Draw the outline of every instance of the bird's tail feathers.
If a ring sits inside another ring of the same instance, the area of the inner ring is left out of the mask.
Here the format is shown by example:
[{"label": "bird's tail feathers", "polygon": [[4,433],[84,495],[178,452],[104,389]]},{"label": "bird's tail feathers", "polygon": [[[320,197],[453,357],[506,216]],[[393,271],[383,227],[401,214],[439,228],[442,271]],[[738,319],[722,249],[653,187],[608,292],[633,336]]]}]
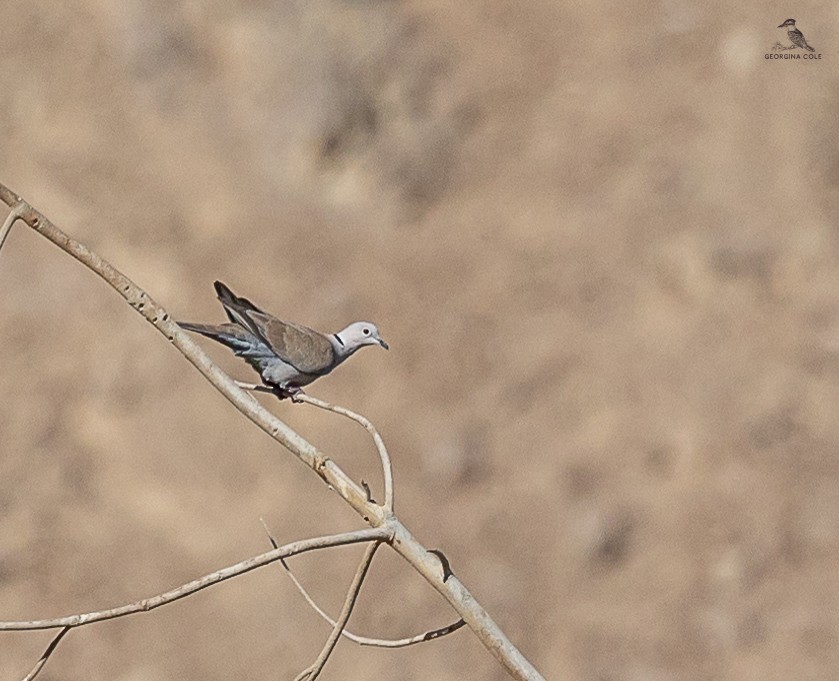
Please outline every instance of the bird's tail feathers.
[{"label": "bird's tail feathers", "polygon": [[259,361],[273,357],[271,352],[259,338],[253,335],[250,331],[235,323],[227,323],[220,325],[212,325],[184,322],[177,322],[179,326],[185,330],[198,333],[232,349],[237,356],[245,358],[259,371],[263,370]]},{"label": "bird's tail feathers", "polygon": [[209,335],[213,330],[219,328],[215,326],[203,324],[177,321],[179,322],[176,322],[179,327],[185,330],[199,333],[203,335]]},{"label": "bird's tail feathers", "polygon": [[234,349],[241,345],[249,345],[252,338],[251,334],[246,330],[235,324],[211,325],[207,324],[184,322],[177,322],[178,326],[187,331],[195,332],[225,345]]},{"label": "bird's tail feathers", "polygon": [[808,51],[814,52],[816,50],[812,47],[808,45],[810,44],[806,44],[805,47]]},{"label": "bird's tail feathers", "polygon": [[253,322],[249,317],[247,313],[251,311],[262,313],[260,309],[250,301],[245,298],[237,296],[223,283],[215,280],[214,285],[218,299],[221,302],[230,321],[258,333]]}]

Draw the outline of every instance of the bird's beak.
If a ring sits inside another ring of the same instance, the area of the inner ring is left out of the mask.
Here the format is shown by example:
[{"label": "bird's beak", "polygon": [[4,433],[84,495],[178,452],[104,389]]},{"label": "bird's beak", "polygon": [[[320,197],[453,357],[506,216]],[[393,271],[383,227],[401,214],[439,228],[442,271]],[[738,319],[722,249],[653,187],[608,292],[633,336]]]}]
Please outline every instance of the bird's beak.
[{"label": "bird's beak", "polygon": [[389,345],[383,339],[379,338],[378,342],[381,347],[386,350],[389,350]]}]

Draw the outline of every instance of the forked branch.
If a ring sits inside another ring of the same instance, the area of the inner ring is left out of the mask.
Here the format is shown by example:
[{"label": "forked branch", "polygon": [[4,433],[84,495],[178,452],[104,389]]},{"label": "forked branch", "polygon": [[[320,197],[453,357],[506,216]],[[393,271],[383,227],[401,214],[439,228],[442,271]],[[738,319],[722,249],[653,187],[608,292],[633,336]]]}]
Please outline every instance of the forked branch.
[{"label": "forked branch", "polygon": [[[365,646],[388,648],[397,648],[406,647],[420,643],[430,641],[455,632],[465,625],[464,619],[459,619],[454,623],[409,637],[398,639],[390,639],[374,638],[357,635],[345,628],[341,632],[342,636],[360,645]],[[279,562],[294,585],[313,610],[323,619],[333,627],[337,626],[337,622],[330,617],[314,600],[295,575],[285,559],[281,559]],[[277,548],[278,544],[271,534],[264,520],[260,519],[273,547]]]},{"label": "forked branch", "polygon": [[[341,468],[295,431],[260,405],[252,396],[245,392],[207,356],[148,294],[97,254],[59,229],[42,214],[0,183],[0,200],[12,209],[15,214],[5,219],[0,236],[6,237],[13,223],[19,219],[94,272],[117,292],[138,313],[154,326],[220,392],[245,416],[310,468],[373,528],[386,528],[390,546],[424,577],[449,603],[473,631],[485,647],[508,671],[514,678],[526,681],[543,681],[543,677],[512,643],[460,580],[443,565],[439,557],[420,544],[394,514],[388,504],[380,505],[373,502],[363,487],[350,478]],[[99,614],[99,619],[105,619],[101,612],[64,619],[19,623],[6,623],[6,629],[31,629],[81,625],[79,619]],[[387,494],[388,477],[385,473],[386,501],[392,502],[392,490]],[[210,584],[203,584],[194,588],[191,593]]]},{"label": "forked branch", "polygon": [[221,582],[291,556],[314,550],[371,541],[379,542],[390,540],[390,530],[388,526],[377,528],[371,528],[303,540],[284,545],[267,552],[219,570],[155,596],[114,608],[50,619],[23,621],[0,621],[0,631],[15,631],[59,628],[64,627],[74,628],[105,620],[113,619],[142,612],[147,612],[190,595]]}]

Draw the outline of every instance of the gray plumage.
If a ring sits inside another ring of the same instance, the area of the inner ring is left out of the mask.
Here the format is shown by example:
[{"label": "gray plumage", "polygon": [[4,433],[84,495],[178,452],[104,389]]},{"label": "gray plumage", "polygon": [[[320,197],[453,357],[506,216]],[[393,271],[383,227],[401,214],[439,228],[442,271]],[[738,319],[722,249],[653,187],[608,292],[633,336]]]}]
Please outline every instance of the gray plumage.
[{"label": "gray plumage", "polygon": [[260,373],[263,383],[275,389],[280,397],[291,396],[300,391],[301,387],[328,373],[365,345],[376,345],[388,349],[388,344],[382,339],[376,326],[369,322],[355,322],[336,334],[326,335],[304,326],[283,321],[261,310],[247,299],[237,296],[223,283],[215,281],[215,289],[230,322],[218,325],[177,322],[183,329],[204,335],[230,348]]}]

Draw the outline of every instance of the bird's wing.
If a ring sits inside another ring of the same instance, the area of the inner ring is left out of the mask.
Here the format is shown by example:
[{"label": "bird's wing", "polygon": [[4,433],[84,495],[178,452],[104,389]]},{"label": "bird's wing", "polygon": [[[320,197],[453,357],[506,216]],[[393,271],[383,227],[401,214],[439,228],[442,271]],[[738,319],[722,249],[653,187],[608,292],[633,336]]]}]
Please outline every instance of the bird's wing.
[{"label": "bird's wing", "polygon": [[807,45],[806,41],[802,32],[795,28],[793,28],[788,31],[788,36],[793,44],[799,47],[805,48]]},{"label": "bird's wing", "polygon": [[335,366],[335,353],[331,342],[325,335],[301,325],[285,322],[271,315],[258,311],[248,311],[246,315],[258,334],[278,357],[301,373],[319,375],[328,373]]}]

